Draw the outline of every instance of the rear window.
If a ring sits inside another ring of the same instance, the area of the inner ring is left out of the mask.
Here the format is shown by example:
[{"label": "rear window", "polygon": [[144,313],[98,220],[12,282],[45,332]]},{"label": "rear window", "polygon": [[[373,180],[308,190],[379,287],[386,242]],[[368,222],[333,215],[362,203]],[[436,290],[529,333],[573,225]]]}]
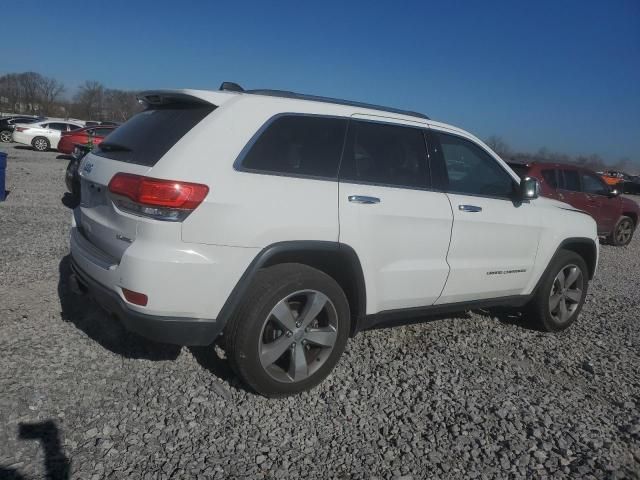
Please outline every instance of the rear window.
[{"label": "rear window", "polygon": [[94,129],[92,134],[98,136],[106,136],[110,134],[114,129],[112,128],[98,128]]},{"label": "rear window", "polygon": [[154,107],[137,114],[129,120],[109,134],[108,140],[101,143],[94,151],[96,155],[119,161],[149,166],[153,166],[190,130],[217,107],[213,105],[182,103]]}]

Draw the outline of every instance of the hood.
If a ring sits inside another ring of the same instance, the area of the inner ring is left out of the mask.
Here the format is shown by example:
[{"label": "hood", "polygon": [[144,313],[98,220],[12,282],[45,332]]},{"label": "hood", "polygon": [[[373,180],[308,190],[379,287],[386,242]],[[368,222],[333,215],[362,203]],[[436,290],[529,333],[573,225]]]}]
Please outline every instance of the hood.
[{"label": "hood", "polygon": [[547,204],[547,205],[552,206],[559,208],[579,211],[582,211],[578,209],[567,203],[563,202],[559,200],[548,197],[540,196],[535,201],[537,202],[542,201]]}]

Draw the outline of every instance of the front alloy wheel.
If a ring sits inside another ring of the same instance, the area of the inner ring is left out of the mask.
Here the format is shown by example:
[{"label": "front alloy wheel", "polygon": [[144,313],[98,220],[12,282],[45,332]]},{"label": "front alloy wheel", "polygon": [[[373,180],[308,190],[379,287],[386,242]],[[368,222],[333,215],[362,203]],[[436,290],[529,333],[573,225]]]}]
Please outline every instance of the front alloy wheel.
[{"label": "front alloy wheel", "polygon": [[525,316],[534,327],[548,332],[565,330],[577,319],[584,303],[587,293],[589,277],[589,270],[584,258],[574,251],[563,249],[556,253],[547,268],[536,289],[532,298],[525,309]]},{"label": "front alloy wheel", "polygon": [[583,293],[583,277],[582,272],[578,266],[571,264],[561,269],[554,279],[549,298],[549,312],[552,318],[557,322],[561,324],[566,323],[576,311],[582,299]]},{"label": "front alloy wheel", "polygon": [[634,230],[634,226],[633,221],[629,218],[623,218],[616,227],[614,234],[614,241],[615,245],[622,246],[627,245],[631,240]]}]

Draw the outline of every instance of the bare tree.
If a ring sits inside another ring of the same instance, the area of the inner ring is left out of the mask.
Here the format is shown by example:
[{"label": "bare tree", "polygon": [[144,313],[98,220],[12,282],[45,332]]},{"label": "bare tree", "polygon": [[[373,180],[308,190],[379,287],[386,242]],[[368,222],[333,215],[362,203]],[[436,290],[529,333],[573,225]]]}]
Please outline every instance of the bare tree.
[{"label": "bare tree", "polygon": [[43,114],[48,115],[52,114],[56,110],[60,110],[60,106],[57,103],[61,94],[64,92],[65,88],[63,84],[52,78],[48,77],[42,77],[39,86],[39,96]]},{"label": "bare tree", "polygon": [[42,82],[42,76],[35,72],[26,72],[21,74],[19,79],[22,92],[22,101],[24,105],[23,109],[29,113],[34,114],[40,110],[40,86]]},{"label": "bare tree", "polygon": [[74,98],[76,105],[76,110],[80,115],[82,117],[89,120],[98,120],[102,118],[103,103],[105,88],[99,81],[85,81],[85,83],[80,86],[78,92]]},{"label": "bare tree", "polygon": [[141,110],[141,106],[137,101],[135,92],[110,89],[106,89],[104,97],[104,103],[105,113],[109,116],[108,120],[123,122]]},{"label": "bare tree", "polygon": [[7,105],[7,109],[11,112],[19,112],[22,97],[22,93],[20,85],[19,74],[7,74],[0,77],[0,96]]},{"label": "bare tree", "polygon": [[485,143],[497,154],[502,157],[507,157],[511,152],[509,147],[506,142],[502,140],[499,136],[493,135],[486,139]]}]

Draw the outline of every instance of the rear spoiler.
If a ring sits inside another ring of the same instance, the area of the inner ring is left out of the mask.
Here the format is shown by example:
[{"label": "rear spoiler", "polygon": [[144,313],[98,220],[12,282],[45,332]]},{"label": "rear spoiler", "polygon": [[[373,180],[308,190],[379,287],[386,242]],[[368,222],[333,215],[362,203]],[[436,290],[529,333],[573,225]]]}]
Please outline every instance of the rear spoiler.
[{"label": "rear spoiler", "polygon": [[178,103],[179,104],[206,105],[219,106],[237,95],[229,92],[194,90],[151,90],[149,91],[144,91],[137,95],[138,102],[146,106],[158,106]]}]

